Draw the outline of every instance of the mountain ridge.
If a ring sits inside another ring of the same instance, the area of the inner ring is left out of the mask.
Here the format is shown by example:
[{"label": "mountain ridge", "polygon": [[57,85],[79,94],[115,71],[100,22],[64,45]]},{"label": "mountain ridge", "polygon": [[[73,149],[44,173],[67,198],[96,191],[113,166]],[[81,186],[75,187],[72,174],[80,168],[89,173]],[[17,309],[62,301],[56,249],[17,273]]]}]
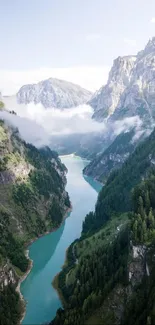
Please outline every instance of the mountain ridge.
[{"label": "mountain ridge", "polygon": [[80,86],[70,82],[55,78],[50,78],[45,80],[44,80],[37,83],[24,85],[18,91],[16,96],[18,104],[28,104],[32,102],[36,104],[40,103],[46,108],[57,108],[61,109],[70,108],[86,103],[88,101],[92,94],[90,91],[85,89]]},{"label": "mountain ridge", "polygon": [[[155,83],[154,79],[155,73],[155,36],[147,43],[143,51],[138,52],[136,56],[127,56],[119,57],[113,61],[113,65],[109,73],[108,83],[100,89],[92,99],[88,102],[94,109],[94,113],[93,118],[101,122],[106,118],[112,121],[121,119],[128,116],[132,116],[139,115],[143,120],[147,119],[149,123],[150,122],[155,120],[155,96],[154,98]],[[125,84],[124,80],[128,81]],[[124,63],[122,66],[122,61]]]}]

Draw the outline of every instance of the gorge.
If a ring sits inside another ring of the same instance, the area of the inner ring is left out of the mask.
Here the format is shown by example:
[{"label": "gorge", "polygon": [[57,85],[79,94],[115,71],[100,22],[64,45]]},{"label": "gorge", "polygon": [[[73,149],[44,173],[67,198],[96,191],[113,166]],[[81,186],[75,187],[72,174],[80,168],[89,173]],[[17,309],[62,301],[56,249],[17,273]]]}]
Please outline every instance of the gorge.
[{"label": "gorge", "polygon": [[33,262],[33,268],[28,276],[21,286],[21,292],[26,302],[26,313],[22,324],[42,324],[48,322],[55,317],[57,309],[61,306],[60,300],[55,290],[52,286],[52,281],[57,273],[60,271],[65,259],[66,250],[71,243],[81,235],[82,223],[86,215],[90,210],[94,210],[97,194],[101,188],[101,184],[88,177],[84,178],[82,172],[83,168],[87,165],[87,161],[77,157],[66,156],[62,158],[62,161],[68,169],[67,178],[67,190],[69,194],[72,205],[72,211],[57,230],[39,239],[29,247],[29,255]]}]

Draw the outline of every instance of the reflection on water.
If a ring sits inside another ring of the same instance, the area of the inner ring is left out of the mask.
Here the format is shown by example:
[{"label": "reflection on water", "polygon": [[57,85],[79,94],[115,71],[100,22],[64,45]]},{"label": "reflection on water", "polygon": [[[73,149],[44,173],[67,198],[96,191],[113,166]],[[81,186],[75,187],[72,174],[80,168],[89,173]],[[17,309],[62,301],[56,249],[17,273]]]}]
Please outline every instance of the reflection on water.
[{"label": "reflection on water", "polygon": [[83,175],[84,178],[86,182],[88,182],[90,185],[91,186],[95,189],[98,194],[101,189],[103,185],[100,183],[96,181],[90,177],[85,175]]},{"label": "reflection on water", "polygon": [[[30,258],[34,258],[32,257],[35,256],[35,261],[33,269],[33,273],[36,275],[40,270],[44,268],[54,253],[63,233],[64,228],[65,226],[65,222],[63,222],[62,226],[52,233],[52,236],[49,234],[38,239],[32,246],[30,250],[30,255],[29,253]],[[49,241],[49,237],[51,237],[50,239]]]}]

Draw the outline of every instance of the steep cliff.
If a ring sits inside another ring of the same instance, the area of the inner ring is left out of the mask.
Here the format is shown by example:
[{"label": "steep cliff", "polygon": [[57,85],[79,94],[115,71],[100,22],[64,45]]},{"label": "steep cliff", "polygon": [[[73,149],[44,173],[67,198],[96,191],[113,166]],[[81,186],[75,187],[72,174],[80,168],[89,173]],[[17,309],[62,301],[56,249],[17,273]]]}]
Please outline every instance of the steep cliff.
[{"label": "steep cliff", "polygon": [[119,57],[115,60],[112,68],[109,74],[109,78],[107,84],[99,90],[89,102],[89,103],[94,109],[94,113],[93,118],[101,122],[105,118],[110,119],[111,121],[123,119],[125,117],[139,115],[144,122],[150,123],[155,120],[155,95],[154,97],[155,89],[155,37],[153,37],[148,43],[144,49],[135,56],[123,57]]},{"label": "steep cliff", "polygon": [[[107,85],[101,88],[89,102],[94,109],[93,118],[100,122],[104,121],[107,125],[107,129],[111,128],[111,125],[116,125],[116,127],[127,118],[133,118],[138,117],[141,124],[139,130],[135,130],[133,136],[134,141],[130,138],[124,132],[116,137],[113,133],[113,143],[109,142],[109,138],[107,135],[107,143],[111,145],[107,148],[104,153],[97,154],[89,165],[85,168],[84,173],[91,175],[97,179],[105,181],[107,177],[114,169],[119,168],[129,155],[135,148],[139,141],[143,140],[146,135],[153,130],[155,119],[155,37],[149,41],[144,50],[143,50],[133,57],[120,57],[116,59],[110,72]],[[106,142],[106,132],[104,142]]]},{"label": "steep cliff", "polygon": [[97,120],[97,121],[101,121],[105,118],[107,118],[111,115],[112,115],[115,110],[115,109],[118,104],[121,97],[121,96],[128,85],[129,85],[131,76],[131,72],[134,66],[136,58],[135,56],[128,56],[124,57],[118,57],[118,58],[114,60],[113,66],[109,74],[108,82],[105,86],[101,87],[99,91],[97,91],[90,101],[87,103],[90,104],[94,109],[94,111],[93,118]]}]

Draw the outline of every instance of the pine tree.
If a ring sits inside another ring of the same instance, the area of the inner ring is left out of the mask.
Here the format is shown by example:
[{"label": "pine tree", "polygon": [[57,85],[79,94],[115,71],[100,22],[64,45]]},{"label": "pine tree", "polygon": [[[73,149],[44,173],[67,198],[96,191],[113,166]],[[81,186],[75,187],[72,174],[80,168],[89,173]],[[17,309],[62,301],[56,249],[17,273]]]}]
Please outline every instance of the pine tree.
[{"label": "pine tree", "polygon": [[147,240],[147,229],[146,222],[144,219],[142,225],[143,239],[145,243]]},{"label": "pine tree", "polygon": [[145,197],[145,202],[146,212],[148,215],[150,208],[151,204],[150,203],[149,193],[147,189],[146,191],[145,194],[146,192]]}]

